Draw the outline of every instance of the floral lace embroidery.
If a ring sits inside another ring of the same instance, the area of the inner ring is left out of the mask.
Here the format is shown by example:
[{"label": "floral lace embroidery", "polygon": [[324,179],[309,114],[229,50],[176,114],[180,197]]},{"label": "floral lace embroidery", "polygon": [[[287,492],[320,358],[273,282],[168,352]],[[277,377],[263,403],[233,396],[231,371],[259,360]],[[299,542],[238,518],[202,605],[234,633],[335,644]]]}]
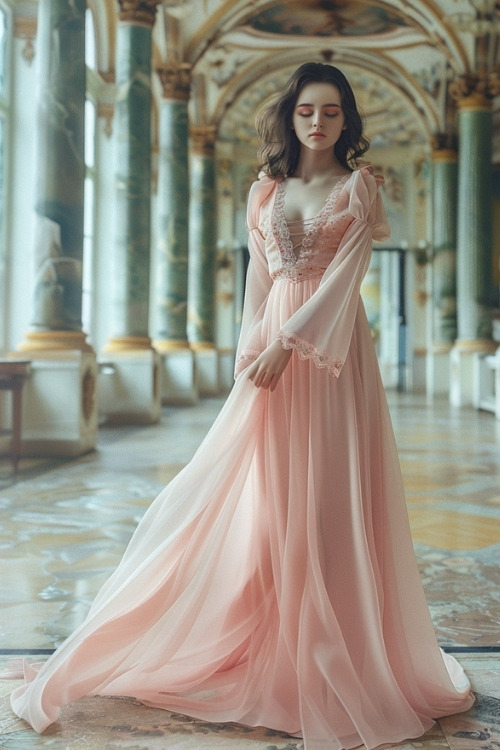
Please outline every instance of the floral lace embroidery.
[{"label": "floral lace embroidery", "polygon": [[295,349],[302,360],[311,359],[318,368],[327,368],[330,375],[338,378],[342,368],[343,362],[339,360],[331,360],[327,353],[319,351],[310,343],[293,334],[279,333],[277,337],[281,342],[282,346],[286,349]]},{"label": "floral lace embroidery", "polygon": [[324,267],[301,264],[294,266],[283,266],[279,269],[271,274],[271,277],[274,281],[280,278],[284,278],[293,283],[297,283],[312,278],[321,278],[324,274],[326,269]]},{"label": "floral lace embroidery", "polygon": [[272,233],[275,237],[283,262],[294,264],[306,260],[313,253],[314,236],[318,226],[322,222],[324,213],[332,213],[345,182],[351,175],[344,175],[336,182],[323,206],[314,219],[303,221],[307,226],[300,244],[300,251],[298,255],[295,254],[293,244],[284,211],[285,197],[284,181],[278,181],[273,209],[269,218]]}]

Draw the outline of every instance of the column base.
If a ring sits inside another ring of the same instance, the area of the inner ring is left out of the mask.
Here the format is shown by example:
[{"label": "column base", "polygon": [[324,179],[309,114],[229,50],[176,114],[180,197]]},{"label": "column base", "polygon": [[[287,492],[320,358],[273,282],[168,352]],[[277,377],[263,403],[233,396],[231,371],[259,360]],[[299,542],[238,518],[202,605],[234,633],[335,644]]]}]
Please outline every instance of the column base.
[{"label": "column base", "polygon": [[190,344],[194,354],[196,370],[196,379],[200,396],[207,397],[218,395],[220,393],[219,374],[219,360],[218,353],[212,342],[195,342]]},{"label": "column base", "polygon": [[452,344],[436,345],[428,355],[426,362],[426,394],[430,397],[448,395],[450,390],[450,355]]},{"label": "column base", "polygon": [[492,340],[458,340],[452,348],[450,354],[450,403],[454,406],[473,406],[474,402],[474,359],[476,354],[480,354],[491,353],[495,351],[497,345]]},{"label": "column base", "polygon": [[53,330],[55,331],[35,331],[27,332],[24,336],[24,340],[18,345],[18,351],[32,354],[37,357],[40,352],[66,351],[67,350],[72,351],[76,350],[89,352],[93,352],[93,348],[86,342],[86,334],[80,331]]},{"label": "column base", "polygon": [[495,352],[489,353],[475,353],[473,363],[473,404],[475,408],[491,412],[495,415],[496,419],[500,419],[500,347],[498,347]]},{"label": "column base", "polygon": [[103,351],[106,355],[99,358],[98,401],[98,408],[100,421],[111,424],[148,424],[157,422],[161,417],[160,356],[154,349],[124,350],[110,350],[107,346]]},{"label": "column base", "polygon": [[98,427],[96,390],[97,376],[96,354],[92,351],[70,350],[46,351],[42,352],[33,350],[30,354],[31,364],[30,373],[23,392],[21,456],[78,456],[96,448]]},{"label": "column base", "polygon": [[192,405],[198,402],[198,391],[194,356],[187,341],[161,341],[155,341],[155,348],[158,352],[160,357],[161,377],[161,400],[163,404],[178,405]]},{"label": "column base", "polygon": [[406,367],[404,371],[400,373],[398,380],[401,378],[406,385],[406,390],[415,393],[421,394],[426,392],[426,372],[428,353],[426,349],[413,349],[411,365],[411,368]]},{"label": "column base", "polygon": [[132,352],[153,350],[152,342],[149,337],[129,336],[110,338],[102,350],[103,353],[125,352],[132,351]]}]

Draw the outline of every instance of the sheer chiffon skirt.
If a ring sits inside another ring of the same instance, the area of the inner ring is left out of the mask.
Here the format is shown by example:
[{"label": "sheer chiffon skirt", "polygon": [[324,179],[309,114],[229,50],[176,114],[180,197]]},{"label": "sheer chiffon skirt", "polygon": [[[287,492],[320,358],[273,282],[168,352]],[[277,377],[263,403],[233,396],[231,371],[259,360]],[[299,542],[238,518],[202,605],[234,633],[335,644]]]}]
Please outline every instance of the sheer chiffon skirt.
[{"label": "sheer chiffon skirt", "polygon": [[[360,306],[347,362],[338,380],[295,352],[274,393],[258,389],[241,373],[221,413],[191,462],[155,500],[139,525],[118,568],[99,593],[85,622],[60,648],[38,673],[26,666],[27,683],[12,694],[13,709],[40,732],[57,718],[59,707],[84,695],[125,695],[153,705],[216,722],[232,721],[303,734],[306,750],[352,748],[363,742],[368,748],[421,735],[437,717],[465,710],[471,705],[470,686],[460,666],[438,648],[413,554],[396,449],[366,318]],[[292,283],[284,279],[274,282],[264,319],[263,344],[274,339],[281,324],[316,290],[319,278]]]}]

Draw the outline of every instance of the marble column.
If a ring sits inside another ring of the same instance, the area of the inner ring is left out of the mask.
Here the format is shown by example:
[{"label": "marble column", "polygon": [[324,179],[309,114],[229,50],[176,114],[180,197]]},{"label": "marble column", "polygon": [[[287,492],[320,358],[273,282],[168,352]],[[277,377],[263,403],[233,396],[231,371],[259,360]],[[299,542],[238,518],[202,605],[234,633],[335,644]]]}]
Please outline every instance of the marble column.
[{"label": "marble column", "polygon": [[189,342],[195,354],[200,376],[200,393],[204,395],[218,392],[218,361],[214,342],[215,328],[215,279],[216,257],[216,211],[215,150],[216,128],[212,126],[196,126],[191,129],[192,142],[190,183],[189,236],[188,322],[187,327]]},{"label": "marble column", "polygon": [[473,391],[473,359],[475,354],[493,351],[491,310],[492,300],[492,114],[491,101],[477,88],[459,98],[459,135],[460,149],[458,174],[457,275],[457,313],[458,333],[451,357],[451,388],[450,397],[453,405],[471,404]]},{"label": "marble column", "polygon": [[155,347],[160,351],[188,347],[187,334],[188,252],[189,192],[188,161],[188,103],[190,88],[190,64],[173,63],[160,66],[157,71],[162,84],[163,96],[160,106],[158,185],[158,236],[155,265],[156,282],[155,313]]},{"label": "marble column", "polygon": [[110,337],[104,351],[119,351],[151,349],[151,341],[148,334],[149,322],[150,247],[151,237],[151,116],[152,30],[159,0],[121,0],[117,32],[116,57],[115,152],[115,240],[112,255],[110,286],[111,306]]},{"label": "marble column", "polygon": [[427,392],[431,395],[449,392],[449,355],[457,336],[456,264],[457,248],[457,185],[458,155],[454,148],[435,148],[432,157],[432,246],[433,250],[432,269],[432,311],[430,353],[427,370]]},{"label": "marble column", "polygon": [[36,223],[35,230],[35,279],[31,326],[19,348],[23,351],[69,350],[92,351],[81,328],[84,190],[85,165],[84,155],[85,61],[85,0],[47,0],[38,6],[36,119],[37,149],[35,200]]},{"label": "marble column", "polygon": [[100,382],[101,414],[110,421],[148,422],[158,420],[160,413],[159,372],[158,358],[149,337],[149,303],[151,224],[151,186],[152,32],[159,0],[119,0],[120,10],[117,30],[116,57],[115,150],[115,240],[111,252],[111,275],[109,282],[111,305],[110,322],[110,336],[103,352],[106,358],[106,366]]},{"label": "marble column", "polygon": [[194,361],[187,337],[189,185],[188,152],[189,137],[188,116],[188,102],[190,94],[191,65],[173,60],[158,67],[157,72],[162,85],[162,97],[160,105],[158,182],[158,221],[156,250],[154,264],[155,285],[154,312],[154,346],[161,356],[162,364],[162,403],[193,403],[197,398]]},{"label": "marble column", "polygon": [[36,120],[35,246],[34,251],[35,279],[31,326],[19,348],[32,360],[23,400],[21,455],[78,455],[94,448],[97,441],[96,356],[82,329],[82,283],[84,192],[85,165],[84,160],[84,117],[86,86],[85,51],[85,0],[46,0],[38,4]]}]

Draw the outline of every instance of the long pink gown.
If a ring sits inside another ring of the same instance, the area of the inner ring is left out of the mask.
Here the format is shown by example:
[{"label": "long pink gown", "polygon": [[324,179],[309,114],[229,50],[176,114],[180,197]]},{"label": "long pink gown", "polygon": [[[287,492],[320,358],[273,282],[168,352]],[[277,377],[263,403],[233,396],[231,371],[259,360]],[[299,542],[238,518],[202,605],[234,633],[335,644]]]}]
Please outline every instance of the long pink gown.
[{"label": "long pink gown", "polygon": [[[140,523],[116,571],[100,591],[86,619],[39,671],[25,666],[26,684],[12,693],[12,708],[39,732],[56,720],[61,706],[86,695],[130,695],[147,704],[188,714],[209,721],[261,725],[304,737],[306,750],[333,750],[365,744],[367,748],[422,735],[439,716],[465,711],[473,703],[469,682],[457,662],[439,649],[418,573],[411,540],[396,447],[370,333],[358,290],[370,259],[372,240],[388,237],[388,226],[370,167],[339,179],[319,215],[309,224],[296,257],[284,215],[284,182],[263,177],[250,190],[248,218],[251,257],[235,385],[222,411],[192,461],[155,500]],[[278,335],[284,346],[295,350],[275,392],[256,388],[245,374],[245,366]]]}]

